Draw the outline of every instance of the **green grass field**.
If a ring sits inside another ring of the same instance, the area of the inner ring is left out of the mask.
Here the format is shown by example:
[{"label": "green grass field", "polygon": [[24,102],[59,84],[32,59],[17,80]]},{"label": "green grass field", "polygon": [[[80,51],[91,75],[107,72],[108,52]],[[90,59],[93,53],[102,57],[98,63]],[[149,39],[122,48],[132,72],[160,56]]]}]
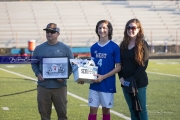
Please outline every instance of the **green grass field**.
[{"label": "green grass field", "polygon": [[[9,64],[4,65],[0,65],[0,89],[1,87],[0,94],[0,120],[41,120],[37,108],[36,93],[36,82],[22,76],[16,75],[3,70],[13,71],[20,74],[26,76],[36,79],[31,69],[31,66],[27,64],[17,65]],[[149,116],[149,120],[179,120],[180,116],[180,86],[180,59],[176,60],[150,60],[147,70],[148,75],[149,79],[149,83],[147,91],[147,104]],[[68,116],[69,120],[86,120],[89,112],[89,108],[86,102],[78,99],[68,94]],[[121,90],[120,83],[117,78],[117,92],[115,95],[115,104],[112,110],[116,112],[124,115],[129,117],[129,112]],[[76,95],[82,98],[87,99],[88,95],[88,90],[89,86],[88,84],[80,85],[73,81],[73,77],[72,74],[68,81],[68,92]],[[112,120],[125,120],[119,116],[112,113],[111,116]],[[57,120],[56,113],[54,109],[52,111],[52,120]],[[98,120],[101,120],[101,109],[99,109],[98,114]],[[5,109],[8,108],[8,110]]]}]

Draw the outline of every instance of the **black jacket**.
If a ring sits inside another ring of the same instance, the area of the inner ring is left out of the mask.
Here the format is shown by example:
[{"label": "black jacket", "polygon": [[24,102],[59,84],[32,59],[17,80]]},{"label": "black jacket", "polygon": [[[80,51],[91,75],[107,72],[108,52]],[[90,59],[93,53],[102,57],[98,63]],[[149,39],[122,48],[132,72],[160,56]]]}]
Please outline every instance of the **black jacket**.
[{"label": "black jacket", "polygon": [[136,83],[133,77],[129,77],[131,78],[126,78],[124,82],[125,83],[124,86],[125,92],[127,92],[131,98],[132,102],[132,109],[134,110],[135,114],[135,115],[138,119],[139,120],[140,120],[139,113],[140,112],[142,111],[141,106],[137,97],[138,90],[136,84]]},{"label": "black jacket", "polygon": [[144,53],[145,59],[145,66],[141,66],[139,65],[135,62],[135,47],[133,47],[133,48],[129,50],[129,49],[124,50],[122,54],[121,52],[121,64],[122,68],[120,72],[118,74],[120,79],[122,77],[125,79],[131,77],[133,77],[135,79],[137,87],[138,88],[144,87],[148,85],[148,79],[146,71],[145,71],[148,65],[149,55],[148,45],[146,41],[144,41],[145,45]]}]

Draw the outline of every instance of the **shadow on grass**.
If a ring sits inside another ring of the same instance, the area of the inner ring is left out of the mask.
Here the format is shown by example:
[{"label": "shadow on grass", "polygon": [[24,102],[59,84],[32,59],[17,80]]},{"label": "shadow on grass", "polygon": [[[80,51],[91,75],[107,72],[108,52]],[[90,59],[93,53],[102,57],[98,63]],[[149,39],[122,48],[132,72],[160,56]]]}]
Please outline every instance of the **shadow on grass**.
[{"label": "shadow on grass", "polygon": [[21,94],[34,91],[38,89],[30,89],[32,90],[28,90],[15,93],[8,94],[2,95],[0,95],[0,97],[5,97],[15,95]]}]

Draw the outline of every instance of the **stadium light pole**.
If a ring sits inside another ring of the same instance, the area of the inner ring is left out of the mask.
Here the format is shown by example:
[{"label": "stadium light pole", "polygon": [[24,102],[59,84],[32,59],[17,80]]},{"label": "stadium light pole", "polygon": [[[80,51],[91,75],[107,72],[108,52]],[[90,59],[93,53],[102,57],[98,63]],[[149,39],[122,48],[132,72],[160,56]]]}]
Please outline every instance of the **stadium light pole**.
[{"label": "stadium light pole", "polygon": [[16,41],[15,39],[16,42],[16,49],[18,45],[17,44],[18,44],[17,37],[17,31],[16,34],[16,39],[15,37]]},{"label": "stadium light pole", "polygon": [[176,53],[178,53],[178,31],[176,29]]},{"label": "stadium light pole", "polygon": [[151,53],[154,53],[154,48],[152,40],[152,29],[150,33],[151,43]]},{"label": "stadium light pole", "polygon": [[167,41],[163,42],[165,43],[165,53],[167,53],[168,52],[167,47]]},{"label": "stadium light pole", "polygon": [[70,37],[70,46],[72,49],[72,32],[71,30]]}]

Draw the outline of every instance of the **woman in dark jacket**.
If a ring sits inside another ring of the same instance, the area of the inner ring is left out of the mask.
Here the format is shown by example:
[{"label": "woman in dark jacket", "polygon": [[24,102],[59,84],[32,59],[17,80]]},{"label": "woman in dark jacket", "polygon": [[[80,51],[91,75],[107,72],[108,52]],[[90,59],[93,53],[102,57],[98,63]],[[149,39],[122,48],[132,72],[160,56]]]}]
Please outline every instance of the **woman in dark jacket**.
[{"label": "woman in dark jacket", "polygon": [[[149,53],[148,49],[148,45],[146,41],[144,39],[144,34],[143,29],[139,20],[137,19],[130,19],[126,24],[125,28],[123,41],[120,43],[122,67],[121,71],[118,73],[121,84],[123,90],[124,96],[128,105],[130,111],[131,117],[132,120],[139,120],[137,119],[144,120],[148,120],[148,115],[146,105],[146,91],[148,83],[148,77],[146,71],[145,71],[148,65]],[[139,119],[137,116],[132,106],[133,106],[131,96],[130,98],[130,94],[125,91],[125,87],[126,79],[132,77],[135,81],[137,88],[138,92],[136,95],[141,107],[141,112],[139,112]]]}]

